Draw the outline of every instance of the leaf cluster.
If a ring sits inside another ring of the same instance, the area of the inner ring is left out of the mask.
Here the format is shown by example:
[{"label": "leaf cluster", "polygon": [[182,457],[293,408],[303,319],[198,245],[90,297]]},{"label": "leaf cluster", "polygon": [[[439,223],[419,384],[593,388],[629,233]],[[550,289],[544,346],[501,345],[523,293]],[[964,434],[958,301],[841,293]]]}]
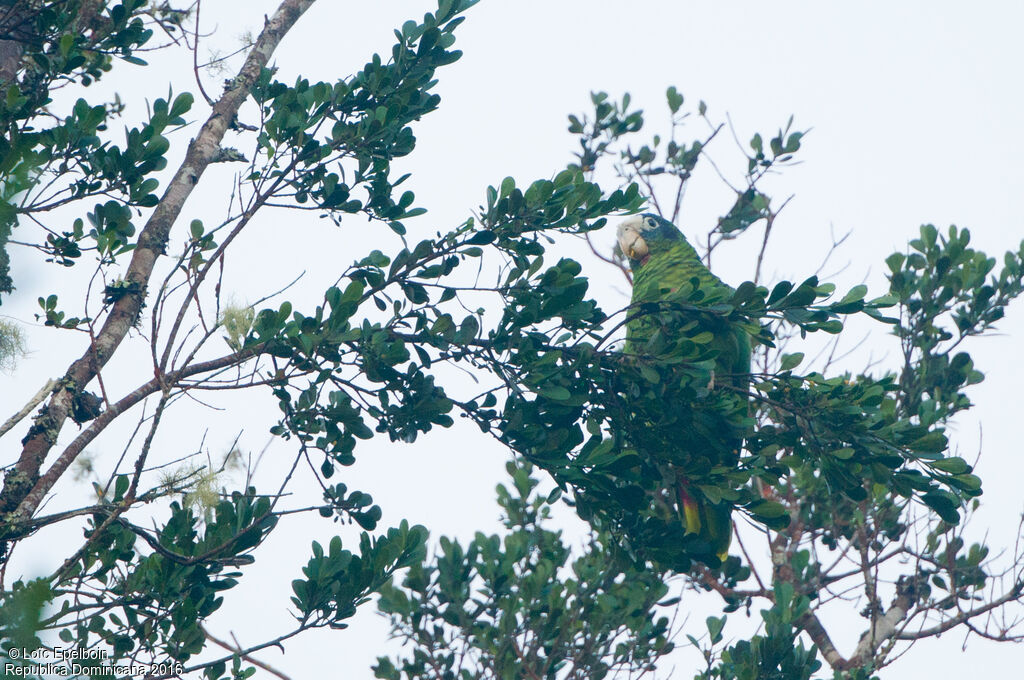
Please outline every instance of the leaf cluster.
[{"label": "leaf cluster", "polygon": [[376,677],[394,680],[433,677],[468,679],[523,677],[603,678],[652,670],[657,659],[671,651],[669,618],[657,614],[668,589],[656,572],[636,568],[616,556],[614,548],[593,538],[583,555],[575,558],[559,533],[546,528],[552,500],[538,495],[531,465],[508,465],[513,487],[498,486],[498,497],[508,531],[504,536],[477,534],[467,545],[442,537],[437,558],[416,562],[400,584],[383,588],[378,608],[391,619],[394,635],[414,645],[410,656],[393,659],[381,656],[375,669]]},{"label": "leaf cluster", "polygon": [[[67,116],[52,111],[51,91],[73,83],[87,86],[111,70],[115,60],[145,65],[135,54],[152,40],[156,23],[173,35],[185,13],[166,5],[153,9],[143,0],[129,0],[101,4],[79,1],[52,3],[26,3],[5,12],[2,29],[5,37],[13,42],[18,66],[7,75],[0,104],[0,220],[0,294],[12,291],[6,247],[12,228],[27,215],[51,210],[72,200],[104,193],[118,196],[113,207],[96,207],[97,237],[105,230],[106,214],[126,205],[154,206],[156,179],[146,177],[161,166],[168,142],[160,133],[169,123],[182,124],[179,116],[189,108],[182,99],[171,109],[157,101],[150,125],[128,132],[124,149],[101,142],[99,136],[122,108],[119,101],[109,106],[78,99]],[[51,233],[43,250],[60,264],[71,264],[80,254],[81,228],[80,224],[67,233]],[[116,238],[101,245],[110,252],[126,245]],[[128,227],[123,218],[116,220],[122,231]]]}]

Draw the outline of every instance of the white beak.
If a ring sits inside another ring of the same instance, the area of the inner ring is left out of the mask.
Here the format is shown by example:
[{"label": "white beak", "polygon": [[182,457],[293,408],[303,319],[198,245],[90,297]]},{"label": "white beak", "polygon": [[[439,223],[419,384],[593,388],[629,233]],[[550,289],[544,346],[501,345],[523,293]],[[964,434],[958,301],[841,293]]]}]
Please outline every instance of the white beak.
[{"label": "white beak", "polygon": [[620,250],[631,260],[641,260],[646,257],[649,251],[648,245],[639,232],[629,221],[619,224],[617,231],[617,239]]}]

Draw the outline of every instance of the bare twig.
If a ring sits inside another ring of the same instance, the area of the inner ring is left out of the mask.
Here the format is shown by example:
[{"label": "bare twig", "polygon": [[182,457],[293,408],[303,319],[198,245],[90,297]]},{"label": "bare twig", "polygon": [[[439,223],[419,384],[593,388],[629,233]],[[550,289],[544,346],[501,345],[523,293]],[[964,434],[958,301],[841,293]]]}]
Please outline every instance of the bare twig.
[{"label": "bare twig", "polygon": [[0,437],[14,427],[44,400],[52,391],[56,385],[56,381],[49,379],[19,412],[10,417],[0,428]]}]

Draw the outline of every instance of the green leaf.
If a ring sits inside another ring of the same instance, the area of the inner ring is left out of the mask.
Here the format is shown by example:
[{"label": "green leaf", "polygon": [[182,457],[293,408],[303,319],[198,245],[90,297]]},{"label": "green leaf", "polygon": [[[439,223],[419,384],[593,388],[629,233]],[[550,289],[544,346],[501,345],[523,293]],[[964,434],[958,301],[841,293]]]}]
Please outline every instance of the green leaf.
[{"label": "green leaf", "polygon": [[932,431],[912,442],[908,446],[912,451],[920,453],[939,453],[945,450],[948,444],[948,440],[942,432],[936,431]]},{"label": "green leaf", "polygon": [[511,177],[507,177],[501,182],[499,198],[504,198],[510,195],[515,187],[515,180]]},{"label": "green leaf", "polygon": [[885,261],[891,272],[895,274],[901,270],[906,257],[901,253],[893,253],[886,258]]},{"label": "green leaf", "polygon": [[487,230],[482,230],[474,233],[466,242],[469,245],[486,245],[492,243],[497,237],[493,231]]},{"label": "green leaf", "polygon": [[538,390],[538,394],[555,401],[568,401],[572,396],[571,392],[567,389],[561,386],[550,386],[548,387],[544,387]]},{"label": "green leaf", "polygon": [[114,493],[114,502],[118,501],[124,498],[124,494],[128,491],[130,484],[130,480],[128,475],[118,475],[116,479]]},{"label": "green leaf", "polygon": [[840,304],[847,303],[863,299],[866,294],[868,289],[866,285],[861,284],[856,286],[850,290],[844,298],[840,302]]},{"label": "green leaf", "polygon": [[670,111],[674,114],[678,112],[682,105],[684,100],[683,95],[679,94],[675,86],[670,86],[666,92],[667,100]]},{"label": "green leaf", "polygon": [[800,352],[787,354],[782,356],[780,364],[780,371],[787,371],[791,370],[800,364],[804,358],[804,353]]},{"label": "green leaf", "polygon": [[60,37],[59,44],[59,51],[62,56],[66,57],[74,45],[75,39],[73,35],[69,33],[65,33]]},{"label": "green leaf", "polygon": [[177,96],[170,108],[169,115],[171,118],[175,118],[190,110],[194,102],[194,96],[188,92],[184,92]]},{"label": "green leaf", "polygon": [[706,619],[706,625],[709,633],[709,637],[711,644],[716,644],[722,640],[722,631],[726,622],[726,616],[718,617],[711,616]]},{"label": "green leaf", "polygon": [[951,474],[958,475],[971,472],[972,468],[961,457],[949,457],[931,462],[930,466],[938,470]]},{"label": "green leaf", "polygon": [[923,494],[922,499],[926,505],[935,511],[943,520],[952,524],[958,524],[960,519],[958,511],[959,501],[953,496],[947,492],[935,491]]},{"label": "green leaf", "polygon": [[749,503],[745,506],[748,511],[757,516],[763,518],[779,518],[787,515],[787,509],[780,503],[764,499],[759,499]]}]

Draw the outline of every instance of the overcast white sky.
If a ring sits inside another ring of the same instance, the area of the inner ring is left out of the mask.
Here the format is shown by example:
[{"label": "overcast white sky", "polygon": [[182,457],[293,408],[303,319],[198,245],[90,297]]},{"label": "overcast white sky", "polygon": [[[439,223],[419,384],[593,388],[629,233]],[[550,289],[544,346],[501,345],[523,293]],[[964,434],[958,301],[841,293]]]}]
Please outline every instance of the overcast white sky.
[{"label": "overcast white sky", "polygon": [[[665,87],[675,84],[689,101],[705,100],[718,120],[730,114],[740,140],[775,131],[793,113],[797,130],[813,127],[800,154],[804,162],[773,182],[776,196],[796,195],[776,227],[767,273],[776,278],[802,278],[814,271],[834,232],[853,232],[838,259],[851,265],[835,279],[841,289],[865,281],[881,294],[884,255],[904,247],[923,222],[970,227],[976,246],[998,257],[1024,237],[1020,200],[1024,195],[1024,137],[1021,133],[1024,4],[1017,3],[889,2],[831,3],[789,2],[613,2],[601,0],[483,0],[456,34],[463,60],[438,72],[442,107],[415,127],[419,148],[401,166],[428,215],[408,223],[413,236],[448,229],[482,201],[485,187],[511,174],[523,185],[563,168],[573,150],[565,115],[588,110],[590,91],[630,92],[654,129],[663,119]],[[339,480],[370,492],[385,511],[384,527],[405,518],[427,525],[434,535],[472,536],[473,530],[497,528],[493,486],[502,479],[506,453],[467,427],[434,433],[411,446],[360,445],[357,465]],[[1012,542],[1022,506],[1018,386],[1024,378],[1016,350],[1024,331],[1024,307],[1016,305],[1000,328],[1004,333],[969,347],[987,381],[971,393],[978,408],[958,422],[953,438],[965,457],[973,461],[984,425],[984,504],[974,531],[998,547]],[[280,212],[255,226],[229,265],[225,286],[243,300],[258,298],[306,270],[307,277],[290,298],[316,294],[371,243],[372,235],[338,231],[323,222]],[[334,80],[359,70],[374,52],[389,53],[393,28],[433,8],[429,1],[346,3],[321,0],[301,20],[274,56],[282,79]],[[352,545],[357,531],[311,520],[293,522],[258,553],[252,581],[239,589],[211,625],[223,635],[233,629],[244,644],[288,625],[288,584],[308,557],[310,539],[326,542],[336,530]],[[0,311],[28,324],[34,352],[4,384],[0,413],[12,413],[83,350],[77,338],[64,339],[31,324],[37,296],[47,293],[52,272],[15,259],[16,292]],[[311,673],[342,678],[372,678],[369,665],[382,648],[387,625],[368,607],[348,629],[289,642],[286,657],[272,650],[261,657],[297,678]],[[1001,678],[1020,665],[1021,648],[973,639],[961,653],[962,634],[921,643],[882,677],[919,678],[989,675]],[[242,449],[260,451],[276,408],[267,394],[219,412],[184,408],[173,417],[178,441],[164,442],[166,458],[195,448],[205,428],[210,450],[223,452],[240,429]],[[194,91],[188,59],[154,59],[154,70],[122,70],[102,87],[119,90],[130,104],[166,95],[167,84]],[[245,31],[257,32],[276,2],[204,3],[204,29],[218,31],[205,45],[227,53]],[[702,232],[729,208],[730,197],[710,174],[690,187],[680,227]],[[591,258],[586,265],[597,295],[610,309],[627,301],[617,272]],[[212,185],[190,201],[182,220],[223,216],[225,184]],[[751,276],[750,245],[740,244],[715,263],[717,273],[733,284]],[[118,454],[118,442],[110,439],[94,448],[101,461]],[[691,677],[696,655],[681,656],[675,677]],[[731,140],[719,138],[722,159],[739,167]],[[838,646],[847,654],[856,642],[860,619]],[[9,436],[0,449],[0,461],[13,460],[15,440]],[[881,334],[873,340],[877,357],[894,348]],[[288,457],[288,444],[274,443],[268,456]],[[118,381],[130,389],[134,375],[126,364]],[[210,77],[206,87],[218,92],[221,77]],[[570,252],[587,259],[579,244],[569,243]],[[607,232],[596,239],[610,249],[612,236]]]}]

